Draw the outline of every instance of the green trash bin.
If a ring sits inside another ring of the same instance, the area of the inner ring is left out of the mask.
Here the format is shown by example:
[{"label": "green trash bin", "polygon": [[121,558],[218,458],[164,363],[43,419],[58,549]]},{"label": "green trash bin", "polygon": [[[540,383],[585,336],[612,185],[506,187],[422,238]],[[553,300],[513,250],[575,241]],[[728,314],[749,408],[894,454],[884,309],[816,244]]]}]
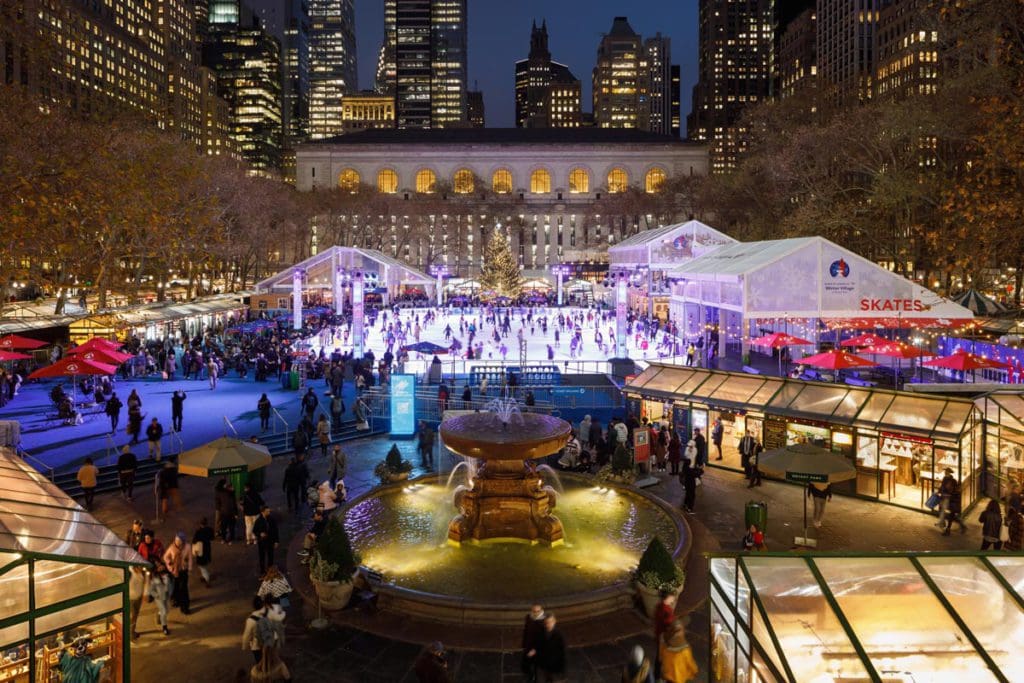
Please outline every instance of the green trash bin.
[{"label": "green trash bin", "polygon": [[300,380],[298,371],[290,371],[290,388],[293,390],[299,390]]},{"label": "green trash bin", "polygon": [[746,531],[752,524],[756,525],[761,532],[767,535],[767,503],[763,501],[748,501],[745,506],[745,523],[744,530]]}]

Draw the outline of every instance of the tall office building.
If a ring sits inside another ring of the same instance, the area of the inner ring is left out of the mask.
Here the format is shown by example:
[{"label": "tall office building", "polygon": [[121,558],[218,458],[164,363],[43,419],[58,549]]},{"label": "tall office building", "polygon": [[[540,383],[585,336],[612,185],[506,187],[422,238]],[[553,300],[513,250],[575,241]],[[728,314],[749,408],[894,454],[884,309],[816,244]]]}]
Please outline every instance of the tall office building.
[{"label": "tall office building", "polygon": [[687,135],[690,140],[709,143],[711,172],[718,173],[732,168],[745,150],[745,132],[738,123],[744,108],[762,101],[771,94],[773,41],[773,0],[700,0],[698,31],[698,81],[693,90],[692,109],[687,119]]},{"label": "tall office building", "polygon": [[309,42],[310,86],[309,125],[309,137],[313,139],[324,139],[342,133],[342,100],[346,93],[358,91],[353,0],[309,0],[310,31]]},{"label": "tall office building", "polygon": [[579,79],[574,76],[566,65],[552,61],[549,49],[546,21],[542,21],[540,28],[534,22],[531,30],[530,49],[527,59],[517,61],[515,67],[516,127],[544,128],[553,127],[579,127],[581,118],[580,106],[581,96],[581,85]]},{"label": "tall office building", "polygon": [[633,128],[664,135],[671,134],[672,111],[670,39],[659,34],[645,40],[631,28],[626,17],[615,17],[610,32],[604,35],[598,47],[597,60],[593,73],[592,89],[594,122],[598,127]]},{"label": "tall office building", "polygon": [[470,127],[477,128],[485,128],[485,112],[483,92],[478,90],[467,91],[467,121]]},{"label": "tall office building", "polygon": [[940,76],[938,24],[934,9],[930,12],[924,0],[898,0],[881,10],[876,35],[876,71],[872,96],[899,100],[915,94],[928,95],[936,93]]},{"label": "tall office building", "polygon": [[865,101],[871,98],[876,67],[875,53],[876,47],[876,34],[880,11],[890,0],[818,0],[816,13],[817,54],[820,84],[829,100],[838,105],[847,105]]},{"label": "tall office building", "polygon": [[195,20],[195,8],[193,0],[156,0],[154,6],[156,11],[158,28],[161,32],[166,79],[164,112],[167,128],[181,138],[202,145],[203,116],[201,98],[201,90],[203,83],[200,60],[201,45],[198,38]]},{"label": "tall office building", "polygon": [[203,63],[217,74],[218,93],[228,102],[231,116],[230,133],[234,145],[255,174],[270,175],[277,173],[282,164],[282,136],[280,43],[263,29],[257,16],[246,6],[236,2],[231,12],[221,0],[211,0],[209,19],[203,47]]},{"label": "tall office building", "polygon": [[680,65],[676,64],[671,66],[670,105],[671,110],[670,112],[671,118],[670,135],[675,138],[680,137],[681,127],[681,74]]},{"label": "tall office building", "polygon": [[378,64],[376,88],[378,92],[395,94],[397,124],[398,128],[440,128],[456,125],[464,125],[467,120],[468,47],[467,38],[467,0],[385,0],[385,33]]},{"label": "tall office building", "polygon": [[808,89],[816,87],[818,74],[817,47],[816,11],[813,6],[803,11],[784,26],[780,23],[779,28],[780,34],[778,56],[776,60],[777,76],[774,95],[779,98],[788,98],[807,91]]}]

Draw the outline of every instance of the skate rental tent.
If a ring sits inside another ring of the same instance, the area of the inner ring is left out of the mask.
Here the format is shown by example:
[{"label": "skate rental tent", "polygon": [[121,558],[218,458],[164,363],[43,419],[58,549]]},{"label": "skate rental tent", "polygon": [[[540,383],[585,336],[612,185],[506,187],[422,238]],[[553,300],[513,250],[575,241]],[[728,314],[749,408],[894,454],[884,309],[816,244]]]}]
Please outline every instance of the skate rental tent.
[{"label": "skate rental tent", "polygon": [[671,269],[698,258],[724,246],[736,244],[736,240],[699,221],[693,220],[651,229],[640,232],[608,248],[609,268],[610,275],[624,274],[630,278],[629,304],[630,308],[664,319],[668,313],[669,291],[666,275]]},{"label": "skate rental tent", "polygon": [[834,340],[842,330],[931,328],[940,327],[952,333],[973,324],[973,312],[822,237],[803,237],[726,245],[666,272],[671,281],[670,316],[689,339],[703,334],[717,326],[720,357],[730,348],[744,357],[752,348],[748,340],[773,332],[784,332],[815,342],[811,345],[792,348],[794,361],[805,353],[812,353],[824,335]]}]

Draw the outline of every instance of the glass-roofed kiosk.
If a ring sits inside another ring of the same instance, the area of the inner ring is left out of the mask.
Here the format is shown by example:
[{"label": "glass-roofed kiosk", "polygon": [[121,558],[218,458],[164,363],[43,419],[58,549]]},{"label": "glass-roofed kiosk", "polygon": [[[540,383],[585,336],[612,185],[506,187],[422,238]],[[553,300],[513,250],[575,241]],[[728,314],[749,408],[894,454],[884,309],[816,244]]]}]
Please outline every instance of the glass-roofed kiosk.
[{"label": "glass-roofed kiosk", "polygon": [[132,565],[145,566],[145,560],[62,491],[9,450],[0,448],[0,682],[39,683],[67,680],[69,670],[99,669],[98,680],[118,683],[130,680],[130,659],[128,578]]},{"label": "glass-roofed kiosk", "polygon": [[1024,555],[1003,553],[979,554],[904,553],[859,555],[758,553],[749,555],[709,556],[710,594],[709,681],[736,683],[837,683],[841,682],[924,683],[1012,682],[1024,680],[1024,652],[1019,641],[1024,628]]},{"label": "glass-roofed kiosk", "polygon": [[767,450],[805,441],[826,448],[849,459],[857,468],[857,479],[832,485],[832,490],[922,510],[949,467],[961,482],[965,509],[981,495],[984,431],[982,411],[969,399],[729,372],[652,362],[642,373],[629,381],[624,390],[631,413],[674,426],[685,440],[697,426],[706,434],[717,419],[723,426],[722,461],[716,452],[709,453],[709,465],[741,470],[738,442],[749,431]]}]

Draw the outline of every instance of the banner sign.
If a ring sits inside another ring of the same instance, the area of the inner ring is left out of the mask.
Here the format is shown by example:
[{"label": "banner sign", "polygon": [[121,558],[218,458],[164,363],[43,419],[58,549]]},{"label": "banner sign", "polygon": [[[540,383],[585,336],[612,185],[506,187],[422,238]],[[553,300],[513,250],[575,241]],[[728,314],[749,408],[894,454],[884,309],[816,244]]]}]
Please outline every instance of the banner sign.
[{"label": "banner sign", "polygon": [[415,375],[409,374],[396,374],[391,376],[390,385],[390,396],[391,436],[413,436],[416,430],[415,407]]},{"label": "banner sign", "polygon": [[828,476],[824,475],[811,473],[791,472],[786,471],[786,480],[791,482],[802,483],[828,483]]},{"label": "banner sign", "polygon": [[353,354],[356,359],[362,359],[364,352],[364,283],[361,277],[357,277],[353,279],[352,288],[352,302],[353,310],[351,327],[352,331]]},{"label": "banner sign", "polygon": [[628,356],[626,345],[627,341],[627,334],[626,330],[627,322],[628,292],[626,278],[620,277],[617,282],[616,287],[616,325],[615,358],[627,358]]},{"label": "banner sign", "polygon": [[641,427],[634,430],[633,436],[634,438],[634,458],[636,463],[646,462],[649,460],[650,452],[649,433],[648,429]]}]

